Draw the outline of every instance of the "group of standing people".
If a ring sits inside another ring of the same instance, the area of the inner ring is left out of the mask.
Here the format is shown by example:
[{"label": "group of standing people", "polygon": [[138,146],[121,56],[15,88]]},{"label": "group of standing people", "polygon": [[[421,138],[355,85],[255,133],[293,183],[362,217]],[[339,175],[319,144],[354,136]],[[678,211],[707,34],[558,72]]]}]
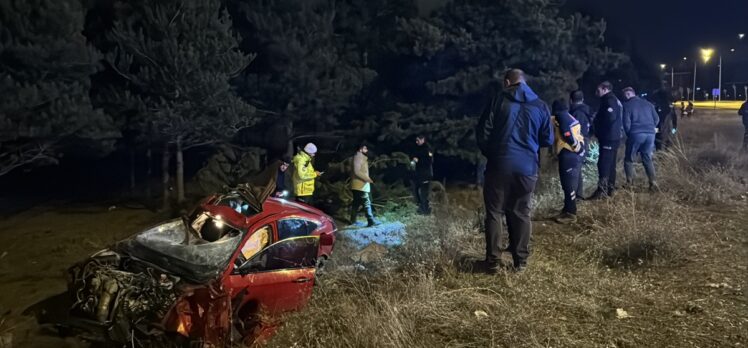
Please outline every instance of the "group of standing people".
[{"label": "group of standing people", "polygon": [[594,116],[585,102],[582,91],[571,92],[570,101],[562,99],[553,102],[551,110],[529,87],[521,70],[513,69],[505,74],[503,91],[493,98],[482,114],[476,129],[476,140],[481,151],[487,159],[483,193],[486,214],[485,219],[486,250],[485,267],[489,272],[495,272],[504,267],[500,261],[504,219],[508,230],[509,240],[508,251],[512,254],[514,270],[521,271],[526,268],[529,255],[529,243],[531,232],[531,202],[538,176],[540,160],[539,153],[541,147],[552,147],[559,164],[559,175],[564,195],[564,206],[555,221],[561,223],[576,222],[577,202],[583,199],[584,184],[582,174],[582,167],[586,160],[591,136],[595,136],[599,144],[598,175],[597,189],[587,200],[605,199],[614,195],[616,188],[616,172],[619,148],[625,135],[624,169],[627,187],[634,183],[634,158],[640,156],[649,181],[649,189],[654,192],[658,190],[654,165],[652,159],[657,134],[665,131],[674,133],[675,128],[661,129],[663,117],[671,117],[672,106],[661,107],[662,117],[655,105],[637,96],[633,88],[629,87],[622,90],[626,100],[622,103],[613,91],[613,85],[607,81],[599,84],[595,93],[600,99],[600,106]]},{"label": "group of standing people", "polygon": [[[286,188],[286,174],[289,168],[293,168],[291,175],[291,180],[293,184],[293,194],[296,201],[309,205],[314,205],[314,195],[316,180],[325,173],[318,171],[314,168],[313,161],[318,150],[316,145],[308,142],[290,161],[286,158],[281,159],[276,182],[275,197],[282,198],[287,198],[291,195]],[[374,183],[369,174],[369,163],[368,159],[369,151],[368,145],[362,143],[357,146],[356,151],[351,159],[350,176],[350,187],[352,195],[349,223],[356,224],[360,211],[363,210],[367,223],[367,228],[381,224],[374,216],[371,197],[371,187]],[[418,207],[418,214],[427,215],[431,213],[430,200],[430,184],[433,177],[433,159],[434,155],[430,146],[426,141],[425,135],[418,135],[415,140],[415,147],[411,152],[411,163],[413,195]]]}]

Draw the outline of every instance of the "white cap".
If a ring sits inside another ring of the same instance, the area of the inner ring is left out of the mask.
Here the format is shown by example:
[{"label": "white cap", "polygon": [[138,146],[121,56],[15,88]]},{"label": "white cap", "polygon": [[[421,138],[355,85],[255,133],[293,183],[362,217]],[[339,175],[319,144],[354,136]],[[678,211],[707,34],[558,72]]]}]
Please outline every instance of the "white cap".
[{"label": "white cap", "polygon": [[314,154],[317,152],[317,148],[315,144],[311,143],[305,144],[304,151],[309,154]]}]

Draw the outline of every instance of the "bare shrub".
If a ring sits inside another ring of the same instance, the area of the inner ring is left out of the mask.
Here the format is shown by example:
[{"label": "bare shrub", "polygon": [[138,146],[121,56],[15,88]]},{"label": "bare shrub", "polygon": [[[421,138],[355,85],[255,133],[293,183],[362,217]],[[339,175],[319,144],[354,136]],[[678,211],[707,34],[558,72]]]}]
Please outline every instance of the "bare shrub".
[{"label": "bare shrub", "polygon": [[609,267],[622,268],[634,268],[676,262],[683,260],[688,251],[689,242],[704,232],[704,226],[697,228],[692,222],[685,207],[662,195],[648,195],[643,197],[629,191],[619,193],[616,199],[598,204],[594,209],[583,209],[580,218],[580,223],[587,232],[577,243],[588,255]]}]

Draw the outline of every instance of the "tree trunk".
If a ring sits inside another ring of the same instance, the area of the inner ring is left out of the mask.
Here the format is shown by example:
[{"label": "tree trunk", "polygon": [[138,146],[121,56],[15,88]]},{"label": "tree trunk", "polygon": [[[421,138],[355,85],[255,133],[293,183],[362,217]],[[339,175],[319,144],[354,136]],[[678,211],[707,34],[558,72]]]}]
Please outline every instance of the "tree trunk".
[{"label": "tree trunk", "polygon": [[292,120],[288,120],[288,122],[285,130],[286,132],[287,145],[285,157],[286,156],[291,159],[295,152],[293,134],[293,130],[294,124]]},{"label": "tree trunk", "polygon": [[176,175],[177,197],[177,202],[180,204],[185,201],[184,182],[184,170],[183,153],[181,139],[177,139],[176,144]]},{"label": "tree trunk", "polygon": [[169,147],[168,143],[166,143],[163,150],[162,157],[162,182],[163,196],[162,209],[165,210],[169,209],[170,205],[170,200],[169,179],[170,181],[169,172],[169,164],[170,156]]},{"label": "tree trunk", "polygon": [[130,159],[129,157],[130,165],[130,192],[134,197],[136,185],[136,152],[133,146],[130,149]]},{"label": "tree trunk", "polygon": [[148,144],[148,147],[146,151],[146,196],[149,201],[152,195],[151,185],[152,167],[152,153],[151,144]]}]

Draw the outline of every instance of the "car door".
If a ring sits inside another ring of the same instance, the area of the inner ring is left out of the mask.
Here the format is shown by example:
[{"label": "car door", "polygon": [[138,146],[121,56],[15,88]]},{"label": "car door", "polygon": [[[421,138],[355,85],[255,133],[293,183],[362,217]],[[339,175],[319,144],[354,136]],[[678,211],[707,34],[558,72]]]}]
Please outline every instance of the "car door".
[{"label": "car door", "polygon": [[319,237],[305,236],[285,239],[268,246],[254,255],[250,256],[244,263],[234,265],[234,269],[228,277],[227,285],[231,290],[233,298],[241,298],[239,306],[249,305],[257,307],[263,314],[274,316],[303,307],[308,301],[311,295],[314,282]]}]

